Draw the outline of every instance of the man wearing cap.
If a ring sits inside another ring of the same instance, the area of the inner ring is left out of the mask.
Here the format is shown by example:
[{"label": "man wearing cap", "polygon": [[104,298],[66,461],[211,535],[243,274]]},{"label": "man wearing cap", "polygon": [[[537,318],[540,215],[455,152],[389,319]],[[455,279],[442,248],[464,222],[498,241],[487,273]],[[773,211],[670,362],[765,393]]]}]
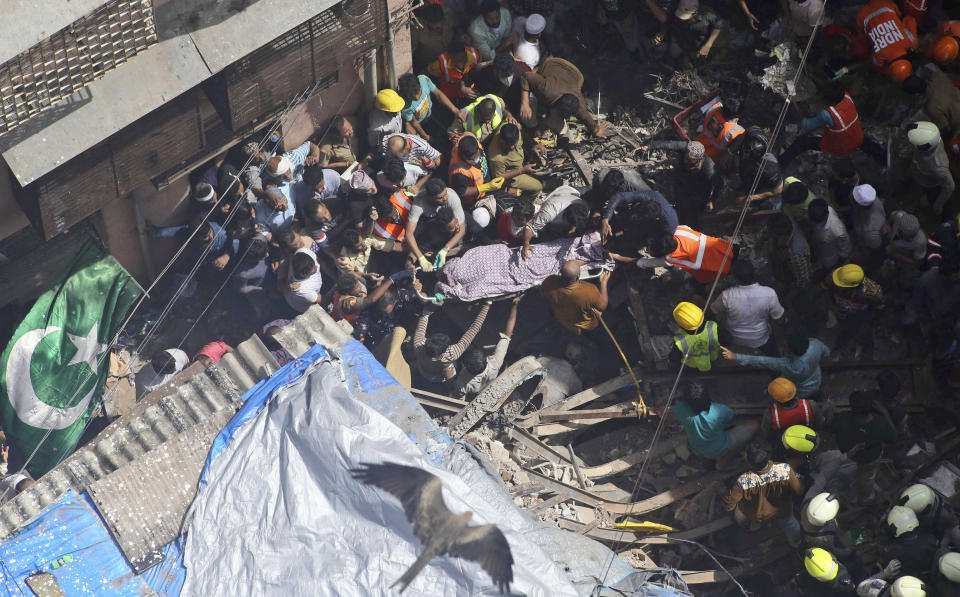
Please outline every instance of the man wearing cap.
[{"label": "man wearing cap", "polygon": [[483,61],[492,61],[497,52],[510,49],[518,40],[518,34],[512,30],[512,18],[508,9],[500,6],[496,0],[480,0],[478,10],[479,14],[470,24],[468,31]]},{"label": "man wearing cap", "polygon": [[295,149],[280,156],[271,157],[266,163],[263,170],[266,184],[275,184],[288,199],[294,198],[294,186],[302,180],[303,172],[306,167],[317,164],[320,159],[320,151],[318,146],[312,142],[307,141]]},{"label": "man wearing cap", "polygon": [[539,65],[541,54],[539,43],[540,37],[546,26],[546,20],[539,14],[534,13],[527,17],[524,23],[524,33],[522,38],[517,41],[514,51],[514,55],[528,65],[531,69],[535,69]]},{"label": "man wearing cap", "polygon": [[907,137],[913,148],[909,170],[909,175],[924,191],[935,212],[944,220],[949,219],[955,212],[955,207],[950,201],[955,189],[955,182],[950,171],[949,160],[938,129],[932,122],[920,121],[907,125]]},{"label": "man wearing cap", "polygon": [[927,253],[928,241],[926,234],[921,228],[917,217],[902,210],[896,210],[890,216],[886,228],[888,232],[889,242],[885,248],[886,254],[896,261],[909,265],[918,266],[923,264]]},{"label": "man wearing cap", "polygon": [[848,264],[835,269],[825,284],[832,290],[833,308],[839,323],[834,351],[838,353],[852,340],[858,340],[868,348],[872,348],[872,329],[869,325],[873,317],[873,311],[884,308],[883,291],[879,284],[864,275],[864,270],[857,264]]},{"label": "man wearing cap", "polygon": [[687,59],[702,58],[708,57],[717,39],[725,26],[724,22],[712,9],[702,6],[699,0],[679,0],[673,19],[668,19],[668,25],[672,30],[671,44],[669,50],[672,57],[677,58],[682,56]]},{"label": "man wearing cap", "polygon": [[845,565],[837,560],[835,556],[825,549],[818,547],[811,547],[804,550],[803,554],[805,574],[800,574],[798,584],[802,594],[821,597],[844,596],[853,594],[854,588],[854,582]]},{"label": "man wearing cap", "polygon": [[735,353],[723,346],[723,358],[745,366],[753,366],[771,370],[794,382],[797,387],[797,395],[801,398],[815,398],[819,391],[822,379],[820,363],[830,357],[830,349],[818,339],[799,335],[793,335],[787,338],[789,356],[781,357],[756,356]]},{"label": "man wearing cap", "polygon": [[677,168],[672,196],[678,200],[677,212],[679,223],[694,227],[698,224],[700,214],[714,210],[714,204],[724,187],[724,181],[717,169],[714,161],[706,155],[704,145],[698,141],[657,140],[643,146],[638,147],[636,151],[643,151],[649,149],[671,151],[682,155]]},{"label": "man wearing cap", "polygon": [[357,161],[356,148],[356,141],[353,124],[346,116],[338,115],[331,120],[328,131],[318,144],[320,154],[319,165],[325,168],[331,169],[341,173]]},{"label": "man wearing cap", "polygon": [[878,199],[875,188],[868,184],[854,186],[851,192],[854,204],[852,213],[853,225],[853,238],[855,245],[866,257],[864,261],[870,270],[879,264],[878,258],[882,258],[883,230],[885,226],[886,216],[883,201]]},{"label": "man wearing cap", "polygon": [[382,89],[377,93],[374,108],[369,112],[367,135],[368,147],[372,149],[381,147],[384,137],[402,131],[403,123],[401,112],[405,106],[405,102],[394,89]]}]

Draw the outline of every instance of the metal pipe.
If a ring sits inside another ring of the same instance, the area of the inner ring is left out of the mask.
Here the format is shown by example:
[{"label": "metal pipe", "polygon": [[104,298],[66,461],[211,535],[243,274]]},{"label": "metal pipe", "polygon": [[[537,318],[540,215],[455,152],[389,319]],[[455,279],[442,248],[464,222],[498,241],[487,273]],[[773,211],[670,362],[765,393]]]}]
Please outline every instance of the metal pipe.
[{"label": "metal pipe", "polygon": [[385,56],[388,78],[388,83],[391,89],[397,89],[397,74],[394,54],[395,56],[394,35],[392,25],[391,17],[388,11],[387,18],[387,25],[385,49]]},{"label": "metal pipe", "polygon": [[367,106],[371,108],[374,106],[375,100],[378,90],[376,66],[376,49],[368,51],[364,58],[364,77],[365,99]]}]

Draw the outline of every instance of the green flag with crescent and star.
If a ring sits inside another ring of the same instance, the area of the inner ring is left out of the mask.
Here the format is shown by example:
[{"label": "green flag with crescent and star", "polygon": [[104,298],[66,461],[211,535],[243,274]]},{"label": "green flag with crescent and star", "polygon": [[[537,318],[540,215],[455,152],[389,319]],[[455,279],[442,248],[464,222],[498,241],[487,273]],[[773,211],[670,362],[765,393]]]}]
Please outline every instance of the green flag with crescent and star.
[{"label": "green flag with crescent and star", "polygon": [[73,451],[95,407],[100,403],[109,369],[109,346],[131,305],[143,292],[142,288],[114,258],[106,255],[98,242],[89,240],[58,275],[51,288],[41,295],[17,329],[0,358],[0,422],[10,444],[26,459],[34,454],[27,467],[35,478],[49,471]]}]

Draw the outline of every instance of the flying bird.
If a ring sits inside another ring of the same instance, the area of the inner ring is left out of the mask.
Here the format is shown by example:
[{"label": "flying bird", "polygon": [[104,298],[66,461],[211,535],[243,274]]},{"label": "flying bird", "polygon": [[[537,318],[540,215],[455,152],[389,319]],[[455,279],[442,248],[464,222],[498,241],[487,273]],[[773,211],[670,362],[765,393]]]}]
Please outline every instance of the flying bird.
[{"label": "flying bird", "polygon": [[425,549],[410,567],[392,586],[399,584],[401,593],[424,567],[435,557],[448,554],[452,556],[475,561],[486,571],[502,593],[507,593],[513,578],[513,559],[508,542],[496,525],[468,526],[472,516],[471,510],[457,515],[446,507],[442,495],[442,481],[436,476],[419,468],[390,463],[381,464],[361,463],[359,468],[351,469],[354,478],[364,483],[374,485],[394,495],[402,504],[407,518],[414,526],[414,533]]}]

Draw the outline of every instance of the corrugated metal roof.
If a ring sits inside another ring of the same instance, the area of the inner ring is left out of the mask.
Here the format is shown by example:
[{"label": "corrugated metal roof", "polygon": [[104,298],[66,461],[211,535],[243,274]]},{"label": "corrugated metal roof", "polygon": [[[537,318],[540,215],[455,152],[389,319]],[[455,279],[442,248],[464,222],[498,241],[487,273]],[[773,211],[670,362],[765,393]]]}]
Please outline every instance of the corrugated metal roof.
[{"label": "corrugated metal roof", "polygon": [[[113,422],[94,439],[40,479],[29,489],[0,506],[0,539],[5,538],[26,524],[70,489],[80,493],[93,489],[111,514],[107,522],[117,526],[112,529],[133,564],[148,557],[150,550],[169,541],[169,528],[178,524],[189,501],[184,492],[184,478],[198,480],[205,455],[215,435],[237,410],[240,396],[260,379],[268,377],[278,369],[277,362],[255,334],[218,362],[204,369],[199,363],[192,364],[169,382],[141,400],[132,411]],[[121,515],[124,509],[151,518],[151,532],[159,533],[157,541],[137,535],[143,531]],[[119,483],[125,486],[108,499],[105,489]],[[189,442],[192,448],[187,450],[183,442]]]},{"label": "corrugated metal roof", "polygon": [[[0,152],[21,185],[25,186],[179,95],[201,83],[233,62],[338,2],[334,0],[309,0],[293,3],[283,0],[257,0],[236,13],[227,6],[236,3],[168,3],[156,6],[157,28],[169,36],[33,119],[0,138]],[[193,10],[178,13],[170,13],[171,7],[185,6]],[[53,2],[58,6],[69,3]]]}]

